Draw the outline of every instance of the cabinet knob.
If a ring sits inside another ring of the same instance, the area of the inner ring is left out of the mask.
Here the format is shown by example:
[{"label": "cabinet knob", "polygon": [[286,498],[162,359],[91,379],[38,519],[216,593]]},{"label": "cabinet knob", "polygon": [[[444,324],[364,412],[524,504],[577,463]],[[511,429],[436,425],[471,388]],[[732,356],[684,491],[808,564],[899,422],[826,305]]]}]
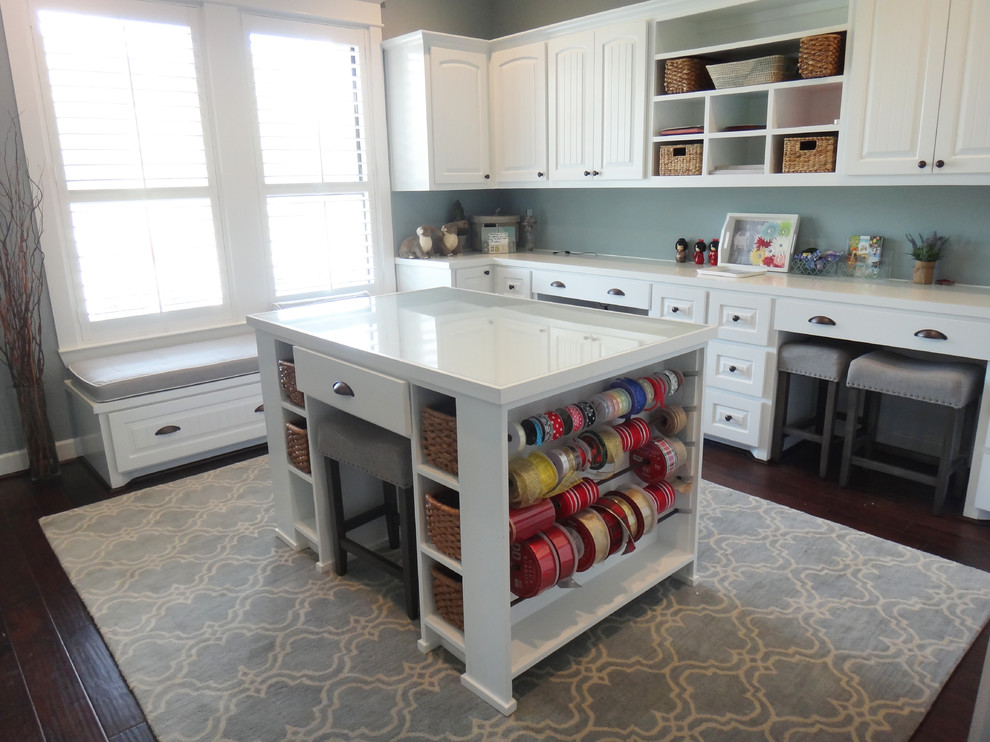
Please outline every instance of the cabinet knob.
[{"label": "cabinet knob", "polygon": [[562,282],[558,280],[556,281],[551,282],[550,286],[556,288],[566,288],[566,285]]},{"label": "cabinet knob", "polygon": [[808,322],[812,324],[821,325],[835,326],[836,322],[827,316],[817,315],[809,318]]},{"label": "cabinet knob", "polygon": [[943,333],[934,329],[922,329],[914,332],[915,337],[926,339],[943,340],[948,340],[947,336]]},{"label": "cabinet knob", "polygon": [[591,171],[585,170],[583,174],[585,175],[583,176],[588,176],[592,175]]},{"label": "cabinet knob", "polygon": [[724,421],[727,422],[731,422],[733,418],[731,414],[728,414],[724,416]]},{"label": "cabinet knob", "polygon": [[487,276],[490,275],[490,270],[487,269],[483,271],[483,274]]},{"label": "cabinet knob", "polygon": [[254,412],[257,413],[263,413],[264,411],[264,404],[262,404],[255,408]]},{"label": "cabinet knob", "polygon": [[936,169],[940,169],[944,167],[945,163],[943,160],[939,159],[940,160],[936,160],[934,164]]},{"label": "cabinet knob", "polygon": [[728,366],[728,370],[730,373],[734,373],[737,371],[737,367],[733,365]]},{"label": "cabinet knob", "polygon": [[673,306],[670,311],[675,314],[679,312],[679,307],[675,306]]},{"label": "cabinet knob", "polygon": [[597,176],[601,174],[599,171],[595,170],[593,171],[592,172],[592,176]]},{"label": "cabinet knob", "polygon": [[613,288],[609,290],[608,289],[607,294],[613,296],[625,296],[625,292],[617,288]]},{"label": "cabinet knob", "polygon": [[354,391],[346,382],[338,381],[332,385],[332,390],[336,395],[354,397]]},{"label": "cabinet knob", "polygon": [[544,172],[541,171],[537,173],[537,177],[540,178],[546,177],[545,176]]},{"label": "cabinet knob", "polygon": [[156,431],[155,434],[157,436],[162,436],[172,434],[177,432],[181,430],[180,426],[174,425],[166,425]]},{"label": "cabinet knob", "polygon": [[491,178],[490,174],[487,173],[483,176],[485,180],[489,180]]},{"label": "cabinet knob", "polygon": [[731,320],[732,322],[736,323],[740,321],[741,319],[742,318],[738,315],[732,315]]},{"label": "cabinet knob", "polygon": [[927,168],[927,162],[923,160],[919,161],[918,166],[919,169],[923,169]]},{"label": "cabinet knob", "polygon": [[508,284],[508,287],[506,287],[510,290],[515,290],[516,287],[515,284]]}]

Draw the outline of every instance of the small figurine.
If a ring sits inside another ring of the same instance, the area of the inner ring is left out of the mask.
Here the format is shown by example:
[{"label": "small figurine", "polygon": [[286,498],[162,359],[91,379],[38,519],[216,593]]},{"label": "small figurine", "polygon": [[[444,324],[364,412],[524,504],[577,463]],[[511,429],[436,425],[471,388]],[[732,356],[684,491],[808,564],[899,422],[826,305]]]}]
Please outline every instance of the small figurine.
[{"label": "small figurine", "polygon": [[438,243],[442,236],[441,232],[434,227],[427,225],[423,225],[417,228],[415,236],[409,237],[402,241],[399,250],[399,258],[429,258],[433,250],[435,239]]},{"label": "small figurine", "polygon": [[681,263],[687,263],[687,256],[688,242],[683,238],[679,238],[675,244],[675,248],[676,252],[675,257],[676,262]]},{"label": "small figurine", "polygon": [[694,246],[694,263],[697,265],[702,265],[705,263],[706,245],[704,241],[700,238],[698,238]]},{"label": "small figurine", "polygon": [[719,238],[713,238],[709,244],[708,249],[708,261],[711,266],[718,266],[718,256]]},{"label": "small figurine", "polygon": [[530,208],[520,223],[520,250],[527,251],[531,251],[535,249],[535,230],[537,222]]},{"label": "small figurine", "polygon": [[467,221],[458,221],[445,224],[441,227],[442,239],[441,249],[444,256],[460,255],[460,244],[458,234],[460,228],[467,227]]}]

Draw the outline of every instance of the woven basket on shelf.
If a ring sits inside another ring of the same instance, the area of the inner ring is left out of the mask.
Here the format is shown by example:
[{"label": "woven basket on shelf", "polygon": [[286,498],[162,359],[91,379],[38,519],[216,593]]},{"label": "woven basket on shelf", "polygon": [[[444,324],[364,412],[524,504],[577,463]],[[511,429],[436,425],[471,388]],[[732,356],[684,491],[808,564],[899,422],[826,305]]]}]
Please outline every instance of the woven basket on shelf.
[{"label": "woven basket on shelf", "polygon": [[456,415],[452,406],[443,408],[435,407],[424,407],[422,411],[422,448],[426,461],[440,470],[457,475],[458,465]]},{"label": "woven basket on shelf", "polygon": [[459,500],[457,492],[446,491],[433,494],[425,494],[425,509],[428,533],[430,540],[436,549],[453,559],[460,560],[461,553],[459,513]]},{"label": "woven basket on shelf", "polygon": [[798,72],[802,78],[816,78],[842,74],[842,62],[844,42],[844,37],[840,34],[822,34],[801,38],[799,47]]},{"label": "woven basket on shelf", "polygon": [[434,604],[436,611],[446,622],[463,631],[464,627],[463,608],[463,593],[461,579],[452,572],[441,565],[433,565],[431,570]]},{"label": "woven basket on shelf", "polygon": [[793,136],[784,138],[784,148],[782,173],[822,173],[835,171],[837,135],[823,135],[809,137]]},{"label": "woven basket on shelf", "polygon": [[773,55],[754,59],[708,65],[707,68],[717,89],[721,89],[779,82],[794,78],[794,63],[792,59],[782,55]]},{"label": "woven basket on shelf", "polygon": [[673,175],[698,175],[702,173],[702,166],[703,144],[699,143],[659,145],[659,153],[658,174],[662,176]]},{"label": "woven basket on shelf", "polygon": [[308,438],[305,421],[301,421],[299,425],[285,422],[287,445],[287,454],[290,461],[297,469],[307,474],[311,473]]},{"label": "woven basket on shelf", "polygon": [[294,362],[283,360],[278,361],[278,375],[280,384],[288,400],[293,404],[300,407],[304,407],[305,403],[304,394],[296,388],[296,376]]},{"label": "woven basket on shelf", "polygon": [[712,89],[713,85],[711,78],[707,70],[705,61],[699,58],[686,57],[666,60],[664,67],[664,91],[668,94],[674,94],[692,92]]}]

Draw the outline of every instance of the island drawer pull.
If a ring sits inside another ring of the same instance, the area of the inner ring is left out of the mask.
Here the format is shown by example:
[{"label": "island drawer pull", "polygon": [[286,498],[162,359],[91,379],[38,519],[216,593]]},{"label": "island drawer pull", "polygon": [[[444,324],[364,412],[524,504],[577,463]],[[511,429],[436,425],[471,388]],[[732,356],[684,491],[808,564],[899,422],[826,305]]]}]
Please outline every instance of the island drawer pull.
[{"label": "island drawer pull", "polygon": [[607,295],[618,296],[625,296],[625,292],[620,289],[616,288],[612,288],[607,291]]},{"label": "island drawer pull", "polygon": [[181,430],[180,426],[174,425],[166,425],[156,431],[155,434],[157,436],[162,436],[172,434]]},{"label": "island drawer pull", "polygon": [[337,395],[354,397],[355,395],[353,390],[346,382],[338,381],[332,385],[332,391]]},{"label": "island drawer pull", "polygon": [[562,281],[556,280],[552,282],[551,282],[550,286],[556,288],[566,288],[566,286]]},{"label": "island drawer pull", "polygon": [[834,326],[836,325],[836,322],[829,317],[821,315],[817,315],[809,318],[808,322],[812,324]]},{"label": "island drawer pull", "polygon": [[915,332],[914,336],[919,338],[941,340],[948,340],[947,336],[943,333],[934,329],[922,329]]}]

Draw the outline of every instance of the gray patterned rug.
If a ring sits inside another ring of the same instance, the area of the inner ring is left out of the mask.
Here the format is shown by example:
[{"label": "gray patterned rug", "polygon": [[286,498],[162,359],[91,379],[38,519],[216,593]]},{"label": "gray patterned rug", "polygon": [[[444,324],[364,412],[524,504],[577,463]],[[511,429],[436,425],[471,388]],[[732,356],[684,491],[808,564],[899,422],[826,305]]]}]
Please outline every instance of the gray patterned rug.
[{"label": "gray patterned rug", "polygon": [[517,713],[506,719],[460,685],[458,662],[441,650],[423,656],[417,649],[418,626],[404,618],[397,582],[354,564],[349,577],[317,576],[311,557],[285,548],[275,537],[267,458],[263,457],[43,519],[43,527],[161,740],[569,740],[907,740],[949,675],[990,615],[990,574],[937,558],[709,483],[703,489],[698,586],[663,583],[516,680]]}]

